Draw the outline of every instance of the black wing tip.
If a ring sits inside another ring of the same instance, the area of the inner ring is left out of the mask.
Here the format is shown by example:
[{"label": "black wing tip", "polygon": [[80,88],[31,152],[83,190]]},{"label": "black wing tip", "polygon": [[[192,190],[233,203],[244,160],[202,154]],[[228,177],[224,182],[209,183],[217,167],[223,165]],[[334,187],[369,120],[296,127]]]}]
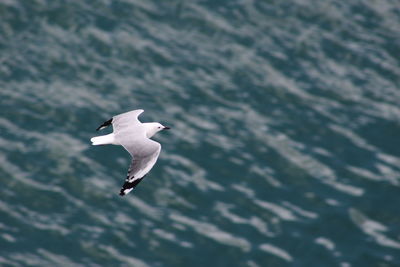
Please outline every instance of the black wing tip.
[{"label": "black wing tip", "polygon": [[112,118],[106,121],[95,130],[98,131],[110,125],[111,125],[112,121]]},{"label": "black wing tip", "polygon": [[[142,180],[146,175],[133,181],[132,182],[126,181],[125,182],[122,187],[119,194],[120,196],[124,196],[126,195],[134,189]],[[128,190],[126,194],[125,190]]]}]

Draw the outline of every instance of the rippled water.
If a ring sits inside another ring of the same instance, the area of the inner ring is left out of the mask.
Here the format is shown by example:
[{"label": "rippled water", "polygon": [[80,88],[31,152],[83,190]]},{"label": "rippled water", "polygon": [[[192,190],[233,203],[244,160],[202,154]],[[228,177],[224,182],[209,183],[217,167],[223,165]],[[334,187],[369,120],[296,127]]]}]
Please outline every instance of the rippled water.
[{"label": "rippled water", "polygon": [[[398,0],[362,1],[319,1],[307,0],[285,1],[160,1],[138,0],[59,1],[49,0],[2,0],[0,7],[0,265],[5,266],[248,266],[400,266],[400,211],[398,200],[400,193],[400,106],[400,6]],[[156,139],[164,145],[159,161],[149,175],[133,192],[122,199],[118,194],[129,164],[129,156],[120,146],[91,147],[89,140],[98,125],[113,115],[136,108],[145,108],[141,121],[159,121],[173,128],[170,132],[157,134]]]}]

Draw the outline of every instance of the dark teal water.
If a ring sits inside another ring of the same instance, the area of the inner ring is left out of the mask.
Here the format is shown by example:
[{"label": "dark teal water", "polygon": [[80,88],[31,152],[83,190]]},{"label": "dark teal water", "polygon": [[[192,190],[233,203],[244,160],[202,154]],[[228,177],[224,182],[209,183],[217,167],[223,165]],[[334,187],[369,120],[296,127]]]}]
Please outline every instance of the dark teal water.
[{"label": "dark teal water", "polygon": [[[400,3],[396,0],[362,1],[319,1],[307,0],[285,1],[161,1],[139,0],[58,1],[54,0],[1,0],[0,8],[0,266],[284,266],[400,266]],[[122,199],[118,194],[130,162],[128,153],[117,146],[91,147],[89,141],[98,125],[113,115],[136,108],[145,108],[141,121],[159,121],[173,129],[155,137],[164,146],[158,163],[137,189]]]}]

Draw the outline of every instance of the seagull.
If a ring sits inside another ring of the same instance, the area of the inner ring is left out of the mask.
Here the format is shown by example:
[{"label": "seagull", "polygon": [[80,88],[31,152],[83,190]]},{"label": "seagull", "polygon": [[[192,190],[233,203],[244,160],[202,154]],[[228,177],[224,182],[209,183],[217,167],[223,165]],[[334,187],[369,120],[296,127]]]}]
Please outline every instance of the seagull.
[{"label": "seagull", "polygon": [[111,125],[113,126],[113,133],[101,136],[98,136],[91,138],[92,145],[105,145],[110,144],[123,146],[128,151],[132,157],[132,159],[125,182],[120,191],[119,195],[124,196],[134,189],[152,168],[156,162],[161,150],[161,144],[150,139],[154,134],[162,130],[168,130],[169,128],[157,122],[141,123],[138,118],[139,115],[145,111],[142,109],[138,109],[117,115],[106,121],[95,130],[98,131],[103,129]]}]

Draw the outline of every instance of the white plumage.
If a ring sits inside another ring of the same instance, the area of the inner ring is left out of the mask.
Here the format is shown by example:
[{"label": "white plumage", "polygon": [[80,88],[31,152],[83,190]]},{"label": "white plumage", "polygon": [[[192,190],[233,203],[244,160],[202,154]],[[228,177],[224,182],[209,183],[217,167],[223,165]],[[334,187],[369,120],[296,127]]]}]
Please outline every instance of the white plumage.
[{"label": "white plumage", "polygon": [[161,150],[161,144],[150,139],[153,135],[159,131],[170,128],[164,126],[157,122],[146,123],[142,123],[138,120],[138,116],[144,111],[140,109],[120,114],[105,122],[96,129],[100,130],[112,124],[113,128],[113,133],[101,136],[91,138],[92,145],[105,145],[110,144],[117,145],[121,145],[132,155],[132,161],[128,171],[128,174],[122,187],[120,193],[121,196],[128,194],[143,178],[153,167],[157,160]]}]

